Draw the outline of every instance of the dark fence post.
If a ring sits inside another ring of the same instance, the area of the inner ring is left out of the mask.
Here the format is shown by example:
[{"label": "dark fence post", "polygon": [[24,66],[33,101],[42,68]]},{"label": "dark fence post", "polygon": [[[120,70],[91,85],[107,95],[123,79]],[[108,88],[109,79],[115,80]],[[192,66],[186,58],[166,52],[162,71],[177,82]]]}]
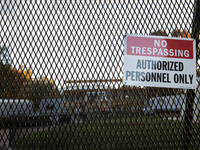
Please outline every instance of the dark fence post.
[{"label": "dark fence post", "polygon": [[[189,149],[191,136],[192,136],[192,130],[191,132],[192,127],[193,113],[193,107],[195,95],[195,93],[193,89],[189,89],[188,91],[187,89],[186,98],[185,118],[184,129],[184,149]],[[200,26],[199,22],[200,18],[200,0],[197,0],[194,5],[194,14],[192,32],[192,36],[196,41],[196,63],[198,62],[199,54],[199,50],[198,46],[199,40],[199,32]]]},{"label": "dark fence post", "polygon": [[192,115],[193,111],[194,95],[194,90],[189,89],[188,91],[187,89],[186,97],[186,101],[185,116],[184,131],[184,149],[188,149],[190,144],[190,139],[192,134],[191,133],[191,129],[192,125],[193,113]]}]

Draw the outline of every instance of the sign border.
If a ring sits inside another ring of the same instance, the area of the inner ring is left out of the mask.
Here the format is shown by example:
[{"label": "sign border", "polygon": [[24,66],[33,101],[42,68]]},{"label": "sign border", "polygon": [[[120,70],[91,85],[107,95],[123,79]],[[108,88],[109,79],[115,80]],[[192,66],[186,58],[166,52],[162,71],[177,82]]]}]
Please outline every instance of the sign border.
[{"label": "sign border", "polygon": [[[197,63],[196,60],[196,43],[195,39],[191,38],[187,38],[173,37],[164,36],[148,35],[140,35],[130,34],[126,34],[124,41],[124,58],[123,75],[123,85],[137,86],[154,87],[171,88],[175,88],[192,89],[196,89],[197,86],[197,82],[195,79],[196,83],[194,83],[190,85],[177,84],[177,86],[176,87],[168,86],[163,86],[153,85],[153,83],[152,81],[152,85],[142,85],[144,84],[135,85],[127,84],[125,81],[125,68],[126,56],[128,56],[127,51],[127,39],[129,36],[134,37],[138,37],[151,38],[164,39],[179,40],[184,41],[184,40],[188,41],[192,41],[193,43],[193,59],[191,60],[195,61],[195,64]],[[140,57],[144,57],[148,58],[149,57],[150,59],[154,57],[152,56],[137,56]],[[197,73],[198,72],[194,71],[196,72],[192,74],[196,77],[193,78],[197,78]],[[176,59],[174,58],[167,58],[170,59]],[[133,55],[128,55],[131,56],[136,57]],[[196,71],[196,65],[195,65],[195,69]],[[159,58],[158,56],[157,58]]]}]

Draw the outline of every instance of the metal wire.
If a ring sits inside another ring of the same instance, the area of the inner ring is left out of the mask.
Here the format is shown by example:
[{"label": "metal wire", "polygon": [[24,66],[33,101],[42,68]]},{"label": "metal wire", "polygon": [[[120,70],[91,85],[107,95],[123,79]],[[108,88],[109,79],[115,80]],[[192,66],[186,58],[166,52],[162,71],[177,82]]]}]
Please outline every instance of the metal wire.
[{"label": "metal wire", "polygon": [[194,90],[171,88],[128,86],[123,85],[124,47],[124,39],[127,34],[163,36],[186,38],[194,38],[196,42],[196,64],[197,78],[199,74],[199,10],[200,5],[199,1],[123,1],[108,0],[89,1],[37,0],[25,1],[1,0],[0,5],[0,79],[0,149],[127,149],[199,149],[200,134],[199,129],[199,112],[200,108],[199,97],[199,86]]}]

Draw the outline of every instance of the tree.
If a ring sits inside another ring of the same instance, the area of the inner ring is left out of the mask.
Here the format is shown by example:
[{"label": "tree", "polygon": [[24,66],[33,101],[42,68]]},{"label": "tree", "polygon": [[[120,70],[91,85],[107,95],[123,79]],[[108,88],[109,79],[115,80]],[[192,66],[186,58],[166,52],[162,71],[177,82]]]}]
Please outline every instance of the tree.
[{"label": "tree", "polygon": [[27,96],[28,99],[33,101],[34,105],[34,109],[35,111],[39,108],[39,104],[41,100],[41,99],[48,98],[60,98],[60,93],[53,80],[49,79],[45,77],[39,77],[41,78],[33,79],[28,82],[29,86],[26,88]]},{"label": "tree", "polygon": [[11,90],[13,87],[13,82],[15,78],[15,75],[13,73],[12,68],[10,64],[6,64],[0,63],[0,88],[1,86],[0,91],[0,98],[11,98],[13,93],[12,94],[12,90]]},{"label": "tree", "polygon": [[169,35],[165,32],[167,31],[159,30],[157,31],[150,34],[150,35],[163,36],[167,36]]},{"label": "tree", "polygon": [[13,71],[15,75],[15,80],[13,82],[13,98],[22,99],[26,99],[28,98],[28,94],[29,82],[31,81],[31,77],[32,73],[31,69],[24,70],[23,67],[24,66],[20,67],[20,68],[18,71],[15,67],[13,70]]},{"label": "tree", "polygon": [[9,51],[7,47],[5,46],[1,46],[0,49],[0,63],[3,64],[10,64],[11,62],[9,58]]},{"label": "tree", "polygon": [[181,30],[176,29],[172,32],[172,36],[175,37],[180,37],[187,38],[191,38],[191,34],[186,30],[183,31]]},{"label": "tree", "polygon": [[15,78],[15,77],[13,73],[12,68],[10,64],[11,61],[10,61],[8,53],[9,53],[9,51],[7,47],[3,46],[1,46],[0,49],[0,98],[8,98],[12,97],[12,93],[10,89],[12,88],[12,84]]}]

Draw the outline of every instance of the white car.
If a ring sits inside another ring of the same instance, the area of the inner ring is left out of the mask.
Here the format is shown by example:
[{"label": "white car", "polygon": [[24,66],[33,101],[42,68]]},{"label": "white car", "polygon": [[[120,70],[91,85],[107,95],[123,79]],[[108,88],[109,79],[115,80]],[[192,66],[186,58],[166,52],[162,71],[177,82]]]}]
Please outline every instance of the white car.
[{"label": "white car", "polygon": [[143,110],[144,114],[147,115],[152,115],[154,113],[152,109],[149,107],[144,107]]}]

